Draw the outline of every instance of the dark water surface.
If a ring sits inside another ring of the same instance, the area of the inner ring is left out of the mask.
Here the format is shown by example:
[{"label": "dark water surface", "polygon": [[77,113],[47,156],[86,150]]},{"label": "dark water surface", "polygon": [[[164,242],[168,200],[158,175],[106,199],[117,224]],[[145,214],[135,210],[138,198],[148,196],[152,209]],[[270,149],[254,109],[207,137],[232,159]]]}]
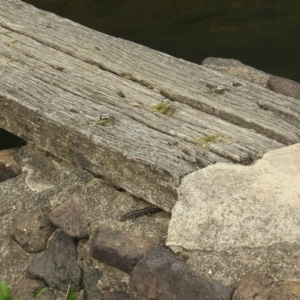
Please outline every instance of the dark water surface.
[{"label": "dark water surface", "polygon": [[26,0],[26,2],[42,9],[47,10],[104,33],[132,41],[186,60],[200,64],[204,58],[210,56],[239,59],[244,63],[272,74],[289,78],[300,82],[300,0],[184,0],[85,0]]}]

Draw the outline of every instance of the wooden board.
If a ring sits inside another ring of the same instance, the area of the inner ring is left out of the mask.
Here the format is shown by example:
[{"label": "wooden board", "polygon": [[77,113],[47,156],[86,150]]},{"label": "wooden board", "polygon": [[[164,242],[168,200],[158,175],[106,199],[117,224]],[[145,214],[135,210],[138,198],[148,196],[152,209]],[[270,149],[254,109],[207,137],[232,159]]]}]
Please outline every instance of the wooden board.
[{"label": "wooden board", "polygon": [[[234,79],[211,70],[167,55],[133,43],[105,35],[16,0],[0,0],[0,127],[13,133],[62,158],[69,159],[77,165],[150,202],[170,211],[177,198],[176,190],[183,176],[198,169],[217,162],[250,163],[267,151],[300,141],[300,106],[298,100],[280,95],[241,80],[239,86],[233,86]],[[170,117],[153,111],[153,107],[161,103],[166,97],[170,100],[173,113]],[[99,117],[102,113],[110,113],[116,121],[110,126],[100,126]],[[208,88],[206,84],[222,84],[229,90],[221,95]]]}]

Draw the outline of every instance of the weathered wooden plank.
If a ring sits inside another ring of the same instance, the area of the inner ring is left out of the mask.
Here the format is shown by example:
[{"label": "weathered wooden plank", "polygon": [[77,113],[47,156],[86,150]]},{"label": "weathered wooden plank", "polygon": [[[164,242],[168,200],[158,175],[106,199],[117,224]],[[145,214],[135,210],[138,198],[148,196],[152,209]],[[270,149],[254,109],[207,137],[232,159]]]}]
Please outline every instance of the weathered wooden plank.
[{"label": "weathered wooden plank", "polygon": [[[186,103],[203,111],[217,116],[244,127],[251,128],[282,143],[289,144],[299,142],[299,120],[300,110],[297,100],[287,97],[281,96],[248,83],[243,82],[243,86],[236,88],[232,88],[232,79],[204,67],[183,61],[133,43],[101,34],[69,21],[57,17],[12,0],[6,1],[1,0],[6,5],[1,14],[5,19],[6,27],[33,38],[45,44],[89,63],[95,64],[104,69],[159,91],[175,101]],[[233,90],[220,97],[208,94],[206,83],[223,84]],[[34,20],[28,20],[23,17],[27,14],[34,14]],[[273,118],[274,114],[281,119],[281,126],[277,126],[279,121]],[[74,32],[66,37],[63,33]]]},{"label": "weathered wooden plank", "polygon": [[[231,124],[213,116],[203,113],[183,104],[173,103],[175,112],[172,118],[162,118],[162,116],[153,114],[150,110],[151,107],[161,101],[162,97],[156,93],[147,90],[140,86],[93,67],[88,68],[85,64],[79,63],[71,57],[61,53],[58,58],[56,51],[37,43],[34,47],[30,39],[23,39],[17,34],[11,34],[3,39],[6,50],[3,48],[2,53],[7,56],[7,61],[10,60],[9,56],[18,57],[14,62],[14,66],[20,65],[31,73],[31,75],[43,81],[61,88],[77,95],[81,97],[92,96],[91,101],[98,103],[96,98],[99,94],[107,98],[101,99],[115,108],[126,109],[123,113],[148,126],[167,134],[182,138],[192,143],[198,138],[220,132],[228,136],[230,143],[223,143],[222,155],[233,161],[239,162],[252,160],[257,152],[263,152],[269,149],[270,143],[275,147],[279,146],[277,143],[253,132]],[[72,70],[72,77],[66,76],[67,68]],[[63,65],[64,72],[60,71],[58,66]],[[217,147],[217,143],[211,146],[212,150]],[[18,41],[11,47],[11,41]],[[51,80],[49,80],[49,72],[51,72]],[[123,97],[119,97],[118,93],[122,93]],[[32,62],[27,58],[31,56]],[[85,92],[89,89],[89,95]],[[255,141],[255,145],[251,144]]]},{"label": "weathered wooden plank", "polygon": [[[176,190],[182,176],[205,165],[221,160],[226,161],[214,154],[144,125],[126,114],[126,110],[121,103],[122,98],[117,93],[122,90],[126,95],[135,94],[134,98],[157,98],[162,96],[141,86],[123,79],[118,78],[94,66],[90,66],[80,61],[76,62],[71,57],[44,46],[44,49],[39,48],[40,44],[21,37],[4,35],[2,38],[0,59],[1,63],[0,103],[1,119],[1,126],[13,132],[20,134],[27,140],[32,140],[41,147],[61,157],[66,157],[68,149],[73,162],[82,167],[137,195],[170,211],[176,199]],[[115,125],[110,127],[93,124],[102,112],[111,112],[115,118]],[[56,67],[58,62],[63,63],[64,71]],[[95,69],[95,73],[84,71],[84,68]],[[82,79],[89,78],[97,78],[96,82]],[[12,40],[19,40],[12,45],[8,42]],[[149,109],[148,117],[155,116]],[[68,139],[70,143],[69,149],[65,148]],[[154,103],[158,103],[162,99],[156,99]],[[162,115],[155,118],[168,118]],[[134,106],[126,105],[132,110]]]},{"label": "weathered wooden plank", "polygon": [[[197,169],[219,161],[227,162],[250,163],[261,153],[299,140],[298,111],[300,106],[292,99],[285,96],[281,99],[285,106],[280,106],[275,94],[242,82],[243,86],[238,88],[230,87],[230,91],[222,95],[211,93],[205,84],[211,82],[229,84],[233,79],[138,45],[101,34],[51,14],[37,10],[19,1],[0,1],[1,9],[0,16],[0,126],[33,142],[39,146],[61,157],[69,157],[76,164],[167,210],[171,209],[177,197],[176,190],[183,176]],[[161,93],[171,99],[174,112],[171,117],[152,112],[151,108],[164,98]],[[110,112],[116,118],[113,126],[98,125],[99,113]],[[201,148],[195,145],[196,139],[218,136],[214,143],[202,143]],[[259,104],[252,99],[256,94]],[[248,94],[240,94],[243,88]],[[265,136],[272,136],[275,140]]]},{"label": "weathered wooden plank", "polygon": [[[257,152],[263,152],[269,149],[271,142],[275,148],[279,146],[276,143],[252,132],[230,124],[210,115],[202,113],[182,104],[172,103],[176,111],[172,118],[164,118],[162,123],[161,116],[157,115],[153,115],[149,108],[158,102],[152,100],[157,98],[157,94],[150,92],[150,95],[144,95],[136,94],[136,90],[141,91],[145,89],[137,85],[132,85],[136,88],[130,91],[130,85],[124,86],[124,80],[97,69],[99,74],[91,73],[92,67],[91,70],[86,70],[75,61],[71,57],[61,54],[58,62],[55,51],[37,43],[34,48],[30,39],[25,40],[21,37],[15,34],[10,34],[9,38],[4,36],[3,40],[6,45],[6,51],[3,49],[2,53],[7,56],[18,57],[18,61],[14,61],[14,67],[21,64],[23,68],[27,65],[26,69],[35,77],[43,81],[74,93],[74,87],[76,87],[76,94],[82,97],[86,97],[86,89],[92,91],[91,95],[96,96],[101,94],[107,98],[106,103],[112,105],[115,110],[117,106],[121,109],[125,109],[125,114],[144,124],[162,132],[193,142],[200,137],[213,134],[217,132],[222,132],[227,135],[229,139],[227,143],[223,143],[220,155],[231,160],[239,162],[246,161],[252,161]],[[65,72],[57,70],[58,63],[64,62],[64,71],[71,67],[74,78],[66,77]],[[211,146],[211,150],[217,149],[218,145],[216,143]],[[256,144],[251,148],[251,135]],[[10,44],[11,40],[18,41],[11,48]],[[28,56],[39,58],[30,62]],[[100,82],[93,82],[96,78],[101,78]],[[53,73],[49,82],[49,71]],[[126,89],[126,95],[132,95],[129,99],[124,93]],[[118,93],[122,93],[123,97],[119,97]],[[257,147],[258,140],[261,147]],[[91,100],[95,102],[95,96]],[[128,104],[131,106],[128,110]],[[39,53],[43,53],[42,57]],[[7,61],[11,60],[7,57]]]}]

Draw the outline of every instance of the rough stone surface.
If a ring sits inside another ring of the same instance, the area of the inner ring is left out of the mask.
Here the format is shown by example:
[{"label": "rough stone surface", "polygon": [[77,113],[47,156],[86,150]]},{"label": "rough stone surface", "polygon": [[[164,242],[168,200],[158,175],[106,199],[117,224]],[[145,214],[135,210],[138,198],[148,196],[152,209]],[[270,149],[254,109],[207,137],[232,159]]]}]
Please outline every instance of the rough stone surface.
[{"label": "rough stone surface", "polygon": [[101,292],[98,286],[98,282],[101,278],[102,275],[100,271],[95,269],[91,269],[87,270],[84,270],[83,279],[84,291],[83,300],[102,300],[102,297]]},{"label": "rough stone surface", "polygon": [[147,253],[144,256],[138,263],[131,274],[131,283],[138,291],[149,299],[167,300],[178,299],[192,300],[196,299],[201,300],[220,300],[231,299],[233,289],[222,285],[215,281],[203,276],[196,275],[183,261],[179,260],[173,252],[166,247],[155,247]]},{"label": "rough stone surface", "polygon": [[54,241],[52,241],[45,252],[39,257],[32,262],[28,268],[28,277],[35,279],[41,279],[49,286],[62,291],[67,291],[69,285],[78,292],[82,287],[82,269],[77,265],[76,258],[76,244],[74,240],[63,232],[60,232]]},{"label": "rough stone surface", "polygon": [[[42,150],[38,148],[33,144],[29,144],[20,151],[22,166],[22,170],[25,176],[25,183],[27,188],[33,192],[40,193],[45,191],[49,191],[53,188],[58,187],[60,184],[68,182],[69,188],[73,188],[79,183],[75,180],[75,174],[72,174],[71,170],[78,174],[78,170],[74,169],[73,165]],[[65,187],[61,186],[59,190],[61,190]]]},{"label": "rough stone surface", "polygon": [[[83,215],[83,221],[86,225],[90,236],[101,224],[105,224],[109,227],[136,237],[145,237],[155,244],[164,244],[171,214],[164,212],[150,216],[145,216],[123,222],[118,221],[121,216],[131,211],[147,207],[147,203],[134,197],[125,191],[117,189],[105,181],[95,177],[84,170],[75,168],[70,164],[40,149],[36,148],[34,144],[30,143],[23,147],[19,152],[22,171],[20,175],[0,183],[0,277],[4,279],[11,288],[26,276],[26,271],[32,260],[44,254],[27,253],[11,237],[14,216],[30,212],[43,213],[47,216],[50,212],[68,199],[76,191],[86,203],[86,210]],[[99,281],[98,286],[102,292],[115,291],[124,291],[136,300],[147,300],[130,287],[129,275],[115,268],[91,258],[90,253],[90,239],[79,239],[77,246],[77,263],[84,269],[94,268],[100,270],[103,275]],[[55,300],[65,300],[65,292],[53,289]],[[77,293],[77,300],[83,300],[83,290]],[[50,238],[47,245],[51,245],[56,235],[56,231]]]},{"label": "rough stone surface", "polygon": [[182,247],[186,249],[202,249],[219,251],[234,247],[255,247],[266,246],[276,243],[288,242],[289,243],[300,242],[300,203],[299,199],[300,191],[300,144],[294,145],[269,152],[260,160],[251,166],[232,165],[220,163],[195,172],[185,177],[179,189],[179,200],[174,207],[169,228],[167,245]]},{"label": "rough stone surface", "polygon": [[92,257],[104,263],[119,269],[129,274],[130,274],[137,262],[141,259],[145,252],[149,251],[154,245],[149,239],[138,237],[125,233],[121,231],[114,230],[104,225],[103,225],[96,230],[92,239],[91,246],[91,253]]},{"label": "rough stone surface", "polygon": [[167,244],[175,251],[180,251],[189,258],[187,262],[197,272],[204,272],[226,284],[232,284],[247,274],[251,274],[256,268],[268,273],[277,279],[290,279],[297,280],[300,269],[298,261],[300,237],[300,203],[299,199],[300,191],[300,163],[299,159],[300,151],[300,143],[295,145],[269,152],[265,155],[252,166],[243,166],[223,164],[217,164],[195,172],[185,177],[179,189],[179,199],[173,210],[168,235]]},{"label": "rough stone surface", "polygon": [[53,209],[49,215],[49,219],[53,222],[53,224],[60,228],[67,234],[72,237],[77,238],[83,238],[88,236],[88,232],[86,227],[82,220],[82,216],[85,210],[86,205],[84,201],[77,192],[70,197],[62,204],[57,207],[58,208]]},{"label": "rough stone surface", "polygon": [[268,88],[278,93],[291,97],[295,98],[300,100],[300,83],[297,82],[289,79],[276,76],[270,76],[270,77],[267,83]]},{"label": "rough stone surface", "polygon": [[270,75],[262,71],[256,69],[250,66],[248,66],[237,60],[233,59],[226,59],[222,58],[208,57],[201,63],[206,67],[213,70],[217,71],[221,73],[236,77],[255,84],[259,85],[263,87],[267,87],[267,82],[270,76]]},{"label": "rough stone surface", "polygon": [[45,214],[41,213],[19,213],[15,215],[13,221],[13,225],[12,238],[26,251],[30,253],[34,253],[42,251],[46,248],[47,241],[50,236],[54,230],[54,227]]},{"label": "rough stone surface", "polygon": [[226,285],[235,285],[246,276],[249,276],[254,273],[269,274],[277,280],[286,280],[284,279],[299,281],[300,268],[299,261],[300,253],[299,244],[280,243],[278,244],[274,244],[267,247],[259,247],[255,248],[243,247],[232,248],[225,251],[190,251],[186,250],[181,253],[190,267],[199,274],[204,274],[221,282]]},{"label": "rough stone surface", "polygon": [[13,177],[17,176],[21,172],[21,168],[19,160],[18,151],[20,149],[6,149],[8,150],[4,150],[0,151],[0,182]]},{"label": "rough stone surface", "polygon": [[233,300],[288,300],[296,300],[300,299],[300,282],[290,281],[274,281],[272,277],[266,275],[264,276],[257,276],[253,275],[244,279],[235,291],[233,296]]},{"label": "rough stone surface", "polygon": [[227,59],[216,57],[208,57],[203,60],[202,65],[212,65],[230,67],[241,67],[245,66],[243,63],[238,60],[234,59]]},{"label": "rough stone surface", "polygon": [[103,299],[104,300],[134,300],[134,299],[130,297],[127,293],[119,291],[115,292],[113,292],[105,293]]},{"label": "rough stone surface", "polygon": [[[43,282],[31,279],[26,278],[21,280],[11,289],[11,293],[12,299],[31,300],[44,288],[46,287]],[[38,299],[41,300],[55,300],[55,296],[54,292],[50,289],[46,288],[46,290],[40,295]]]}]

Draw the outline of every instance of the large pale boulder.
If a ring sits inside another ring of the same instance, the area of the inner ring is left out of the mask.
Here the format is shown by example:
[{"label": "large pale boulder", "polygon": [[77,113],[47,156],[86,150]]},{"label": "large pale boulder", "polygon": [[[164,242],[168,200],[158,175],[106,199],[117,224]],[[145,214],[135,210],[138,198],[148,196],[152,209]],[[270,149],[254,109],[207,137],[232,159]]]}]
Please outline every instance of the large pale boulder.
[{"label": "large pale boulder", "polygon": [[[232,283],[242,276],[259,268],[262,272],[281,273],[280,278],[290,277],[295,279],[299,277],[300,262],[295,264],[292,260],[293,255],[299,256],[300,231],[300,143],[268,152],[252,166],[245,166],[220,163],[212,165],[188,175],[183,179],[178,191],[179,198],[173,209],[168,232],[167,245],[175,251],[189,252],[190,262],[194,264],[196,269],[200,266],[210,274],[218,272],[217,267],[228,270],[227,279],[223,278],[223,282]],[[271,260],[276,257],[276,268]],[[205,266],[206,262],[209,267]]]}]

